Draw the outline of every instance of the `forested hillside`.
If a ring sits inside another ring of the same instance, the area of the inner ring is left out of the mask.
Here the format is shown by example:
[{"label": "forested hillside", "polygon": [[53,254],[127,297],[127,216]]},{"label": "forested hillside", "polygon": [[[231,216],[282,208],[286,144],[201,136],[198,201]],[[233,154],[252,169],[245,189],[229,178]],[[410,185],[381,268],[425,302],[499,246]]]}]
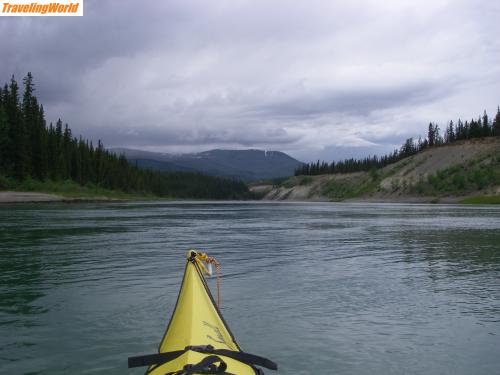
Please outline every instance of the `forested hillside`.
[{"label": "forested hillside", "polygon": [[251,186],[254,191],[261,194],[266,199],[274,200],[319,201],[351,201],[432,203],[441,202],[456,203],[460,202],[483,203],[500,203],[500,136],[463,140],[434,147],[428,147],[417,153],[382,168],[349,173],[339,173],[308,176],[296,176],[274,184]]},{"label": "forested hillside", "polygon": [[22,92],[14,77],[0,91],[0,189],[12,188],[17,183],[32,179],[39,181],[73,181],[82,186],[96,186],[102,188],[122,191],[127,193],[152,194],[165,197],[221,199],[246,198],[250,194],[245,184],[237,181],[194,173],[185,173],[179,172],[171,173],[143,170],[129,163],[123,155],[118,156],[106,150],[99,140],[96,145],[80,136],[76,137],[72,134],[71,129],[59,119],[55,124],[46,124],[43,105],[39,103],[34,93],[35,86],[30,72],[23,80]]},{"label": "forested hillside", "polygon": [[495,116],[492,121],[485,111],[482,117],[468,121],[450,121],[446,126],[442,136],[438,125],[434,123],[429,124],[426,138],[415,140],[411,138],[407,139],[400,148],[389,154],[381,157],[371,156],[361,159],[348,159],[340,161],[308,163],[296,170],[293,178],[271,184],[252,185],[252,190],[267,199],[278,200],[366,200],[378,202],[434,202],[438,201],[457,202],[470,200],[476,203],[500,203],[500,107]]}]

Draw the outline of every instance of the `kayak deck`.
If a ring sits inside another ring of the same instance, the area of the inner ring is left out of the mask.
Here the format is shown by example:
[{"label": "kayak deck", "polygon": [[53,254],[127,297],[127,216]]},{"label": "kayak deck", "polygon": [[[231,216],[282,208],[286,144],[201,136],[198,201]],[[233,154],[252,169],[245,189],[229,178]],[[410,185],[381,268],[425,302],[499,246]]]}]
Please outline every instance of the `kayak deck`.
[{"label": "kayak deck", "polygon": [[199,253],[194,250],[189,250],[183,280],[172,316],[160,344],[158,353],[138,356],[128,358],[128,367],[149,366],[145,374],[162,375],[185,375],[208,374],[233,375],[265,375],[259,367],[263,367],[273,370],[277,370],[277,364],[266,358],[243,352],[234,338],[214,301],[202,272],[211,275],[211,268],[205,266],[204,262],[209,266],[215,263],[217,270],[217,287],[219,300],[219,288],[220,264],[213,258],[204,253]]},{"label": "kayak deck", "polygon": [[[215,349],[224,349],[236,352],[242,352],[225,322],[213,299],[197,261],[187,261],[182,284],[174,311],[159,347],[159,353],[165,353],[182,350],[189,346],[210,345]],[[186,365],[198,363],[208,356],[207,354],[189,350],[177,358],[161,365],[151,365],[145,374],[164,375],[170,372],[174,373],[183,369]],[[259,373],[255,367],[225,356],[218,355],[227,365],[226,372],[231,374],[254,375]]]}]

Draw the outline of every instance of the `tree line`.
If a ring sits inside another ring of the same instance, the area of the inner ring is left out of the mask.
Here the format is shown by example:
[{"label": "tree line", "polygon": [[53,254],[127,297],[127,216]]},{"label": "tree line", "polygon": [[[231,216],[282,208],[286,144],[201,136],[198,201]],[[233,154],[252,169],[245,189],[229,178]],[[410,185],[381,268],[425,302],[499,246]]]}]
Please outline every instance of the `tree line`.
[{"label": "tree line", "polygon": [[423,139],[420,136],[418,140],[412,138],[408,138],[399,149],[394,150],[393,152],[382,156],[371,156],[361,159],[356,159],[352,158],[330,163],[325,161],[313,163],[307,163],[295,170],[295,175],[312,175],[342,173],[369,171],[384,167],[390,164],[417,153],[427,148],[439,145],[450,144],[462,140],[477,138],[496,136],[500,136],[500,107],[498,107],[496,115],[492,122],[489,118],[485,110],[482,117],[463,122],[460,118],[456,123],[450,120],[441,136],[439,126],[431,122],[428,127],[427,137]]},{"label": "tree line", "polygon": [[105,149],[100,139],[95,146],[91,141],[73,135],[71,129],[59,119],[55,124],[46,124],[43,105],[39,103],[34,93],[35,89],[32,74],[28,73],[23,80],[23,93],[14,77],[0,91],[0,175],[20,181],[28,179],[61,181],[71,180],[83,186],[90,185],[131,193],[144,193],[170,197],[220,199],[245,198],[250,194],[246,185],[242,182],[197,173],[177,172],[161,172],[141,169],[128,162],[124,155],[117,155]]}]

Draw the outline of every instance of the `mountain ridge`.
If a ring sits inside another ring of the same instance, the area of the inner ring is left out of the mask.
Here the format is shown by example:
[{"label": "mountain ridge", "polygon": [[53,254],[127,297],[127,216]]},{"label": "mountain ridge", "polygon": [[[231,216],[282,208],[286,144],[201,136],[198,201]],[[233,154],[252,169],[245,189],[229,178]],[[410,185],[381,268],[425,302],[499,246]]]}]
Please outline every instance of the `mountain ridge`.
[{"label": "mountain ridge", "polygon": [[274,150],[244,149],[215,149],[193,153],[178,154],[155,152],[126,148],[114,148],[110,150],[117,154],[123,154],[131,162],[142,168],[164,171],[175,171],[198,172],[215,176],[225,177],[247,181],[292,176],[296,168],[304,164],[283,152]]}]

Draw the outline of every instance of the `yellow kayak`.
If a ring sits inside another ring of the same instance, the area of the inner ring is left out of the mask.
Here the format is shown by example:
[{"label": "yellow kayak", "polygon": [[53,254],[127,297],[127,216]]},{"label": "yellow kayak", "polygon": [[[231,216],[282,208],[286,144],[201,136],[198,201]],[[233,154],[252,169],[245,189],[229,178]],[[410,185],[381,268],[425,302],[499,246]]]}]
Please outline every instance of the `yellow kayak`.
[{"label": "yellow kayak", "polygon": [[210,292],[203,273],[210,273],[204,263],[208,260],[212,260],[205,253],[189,250],[183,280],[175,308],[165,333],[159,347],[159,353],[134,357],[129,358],[129,367],[148,366],[146,374],[157,375],[225,374],[246,375],[265,374],[257,366],[277,370],[277,366],[274,362],[262,357],[243,352],[230,331],[219,310]]}]

